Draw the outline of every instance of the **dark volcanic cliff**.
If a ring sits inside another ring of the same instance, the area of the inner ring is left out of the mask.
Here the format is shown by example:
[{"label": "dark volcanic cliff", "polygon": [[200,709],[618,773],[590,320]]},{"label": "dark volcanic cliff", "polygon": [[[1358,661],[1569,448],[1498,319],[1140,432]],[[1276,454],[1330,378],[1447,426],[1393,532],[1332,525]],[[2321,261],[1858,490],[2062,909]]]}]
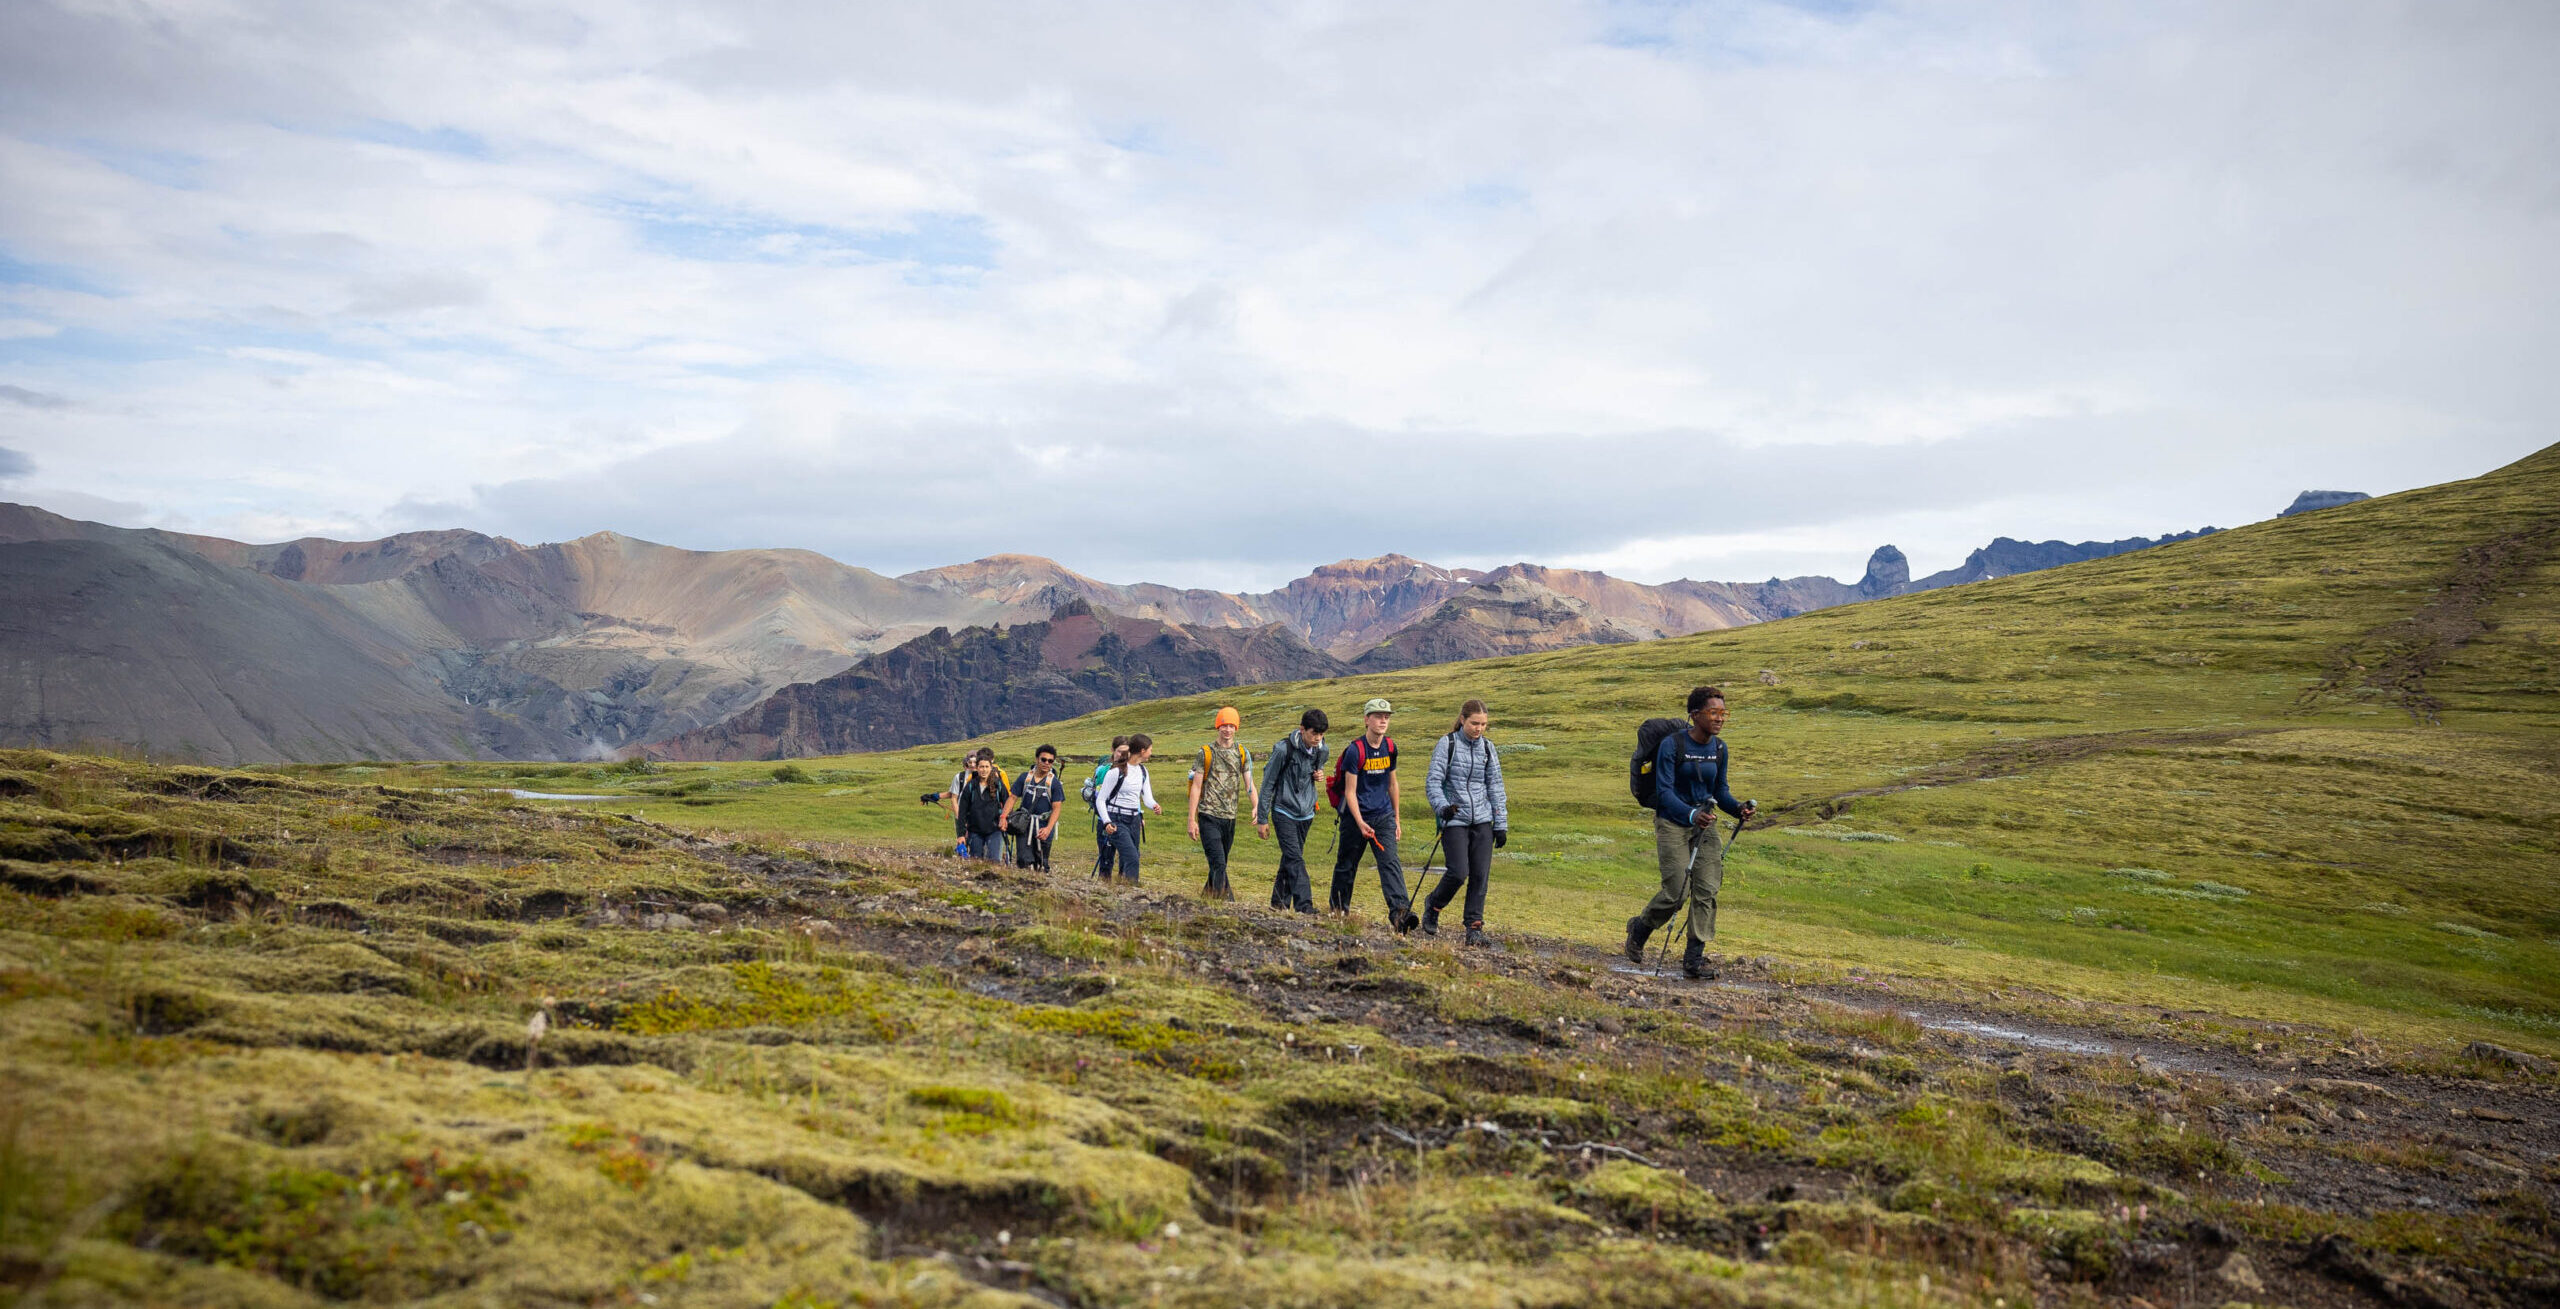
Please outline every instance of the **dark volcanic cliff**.
[{"label": "dark volcanic cliff", "polygon": [[1181,625],[1117,616],[1077,598],[1062,606],[1047,620],[1004,627],[939,628],[823,680],[786,686],[758,705],[725,722],[644,749],[650,757],[689,760],[765,759],[892,749],[1068,718],[1127,702],[1180,695],[1248,683],[1338,676],[1349,669],[1278,624],[1249,629]]}]

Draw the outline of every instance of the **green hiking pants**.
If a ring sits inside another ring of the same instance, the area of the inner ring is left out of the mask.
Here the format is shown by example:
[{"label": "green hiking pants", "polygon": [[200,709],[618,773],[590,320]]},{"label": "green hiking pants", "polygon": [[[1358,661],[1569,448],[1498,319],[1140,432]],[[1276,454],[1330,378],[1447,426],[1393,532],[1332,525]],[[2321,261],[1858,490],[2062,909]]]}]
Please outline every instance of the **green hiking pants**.
[{"label": "green hiking pants", "polygon": [[1717,903],[1722,881],[1721,846],[1716,828],[1678,825],[1656,815],[1655,829],[1661,888],[1640,914],[1648,935],[1678,914],[1684,901],[1688,904],[1687,931],[1690,940],[1711,941],[1715,938]]}]

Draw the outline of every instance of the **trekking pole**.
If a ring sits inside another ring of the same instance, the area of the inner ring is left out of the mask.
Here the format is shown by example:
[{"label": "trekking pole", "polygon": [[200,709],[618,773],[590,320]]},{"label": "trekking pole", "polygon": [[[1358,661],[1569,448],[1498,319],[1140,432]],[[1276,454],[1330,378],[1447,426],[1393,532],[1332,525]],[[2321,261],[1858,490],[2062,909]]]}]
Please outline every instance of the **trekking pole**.
[{"label": "trekking pole", "polygon": [[[1445,829],[1439,827],[1435,818],[1435,834],[1433,844],[1426,856],[1422,872],[1428,873],[1441,845]],[[1428,903],[1429,895],[1436,893],[1436,888],[1425,888],[1425,894],[1419,899],[1424,903]],[[1449,870],[1443,868],[1441,872],[1441,880],[1445,882],[1449,875]]]}]

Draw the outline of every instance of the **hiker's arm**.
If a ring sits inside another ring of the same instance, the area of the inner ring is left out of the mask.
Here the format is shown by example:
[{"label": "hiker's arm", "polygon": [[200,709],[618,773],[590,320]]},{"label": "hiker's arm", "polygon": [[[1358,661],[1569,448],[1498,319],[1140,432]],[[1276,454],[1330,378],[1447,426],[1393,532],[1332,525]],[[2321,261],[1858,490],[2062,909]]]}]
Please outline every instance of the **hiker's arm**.
[{"label": "hiker's arm", "polygon": [[1502,773],[1498,748],[1487,741],[1487,760],[1493,804],[1493,824],[1497,831],[1508,830],[1507,792]]},{"label": "hiker's arm", "polygon": [[1394,831],[1400,841],[1402,834],[1400,784],[1400,775],[1391,771],[1387,778],[1390,800],[1390,809],[1394,822]]},{"label": "hiker's arm", "polygon": [[1365,838],[1375,840],[1375,831],[1367,821],[1360,802],[1361,773],[1351,767],[1350,750],[1347,746],[1342,760],[1343,778],[1343,789],[1342,812],[1349,815],[1357,828]]},{"label": "hiker's arm", "polygon": [[1280,763],[1287,755],[1287,751],[1276,751],[1266,761],[1261,785],[1256,789],[1253,813],[1253,821],[1258,828],[1267,828],[1272,816],[1268,802],[1278,786]]},{"label": "hiker's arm", "polygon": [[1260,788],[1249,764],[1249,753],[1246,757],[1247,765],[1242,771],[1242,780],[1247,789],[1248,797],[1252,802],[1251,807],[1254,812],[1258,813],[1260,809]]},{"label": "hiker's arm", "polygon": [[1719,759],[1714,789],[1714,799],[1717,807],[1729,815],[1739,819],[1747,816],[1743,806],[1732,794],[1729,787],[1730,752],[1728,747]]},{"label": "hiker's arm", "polygon": [[1205,780],[1201,773],[1195,769],[1189,776],[1187,782],[1187,821],[1189,836],[1196,841],[1199,839],[1199,816],[1198,811]]},{"label": "hiker's arm", "polygon": [[1427,766],[1425,784],[1426,799],[1437,820],[1442,808],[1448,807],[1443,795],[1448,781],[1449,766],[1444,760],[1444,749],[1450,742],[1445,736],[1434,744]]}]

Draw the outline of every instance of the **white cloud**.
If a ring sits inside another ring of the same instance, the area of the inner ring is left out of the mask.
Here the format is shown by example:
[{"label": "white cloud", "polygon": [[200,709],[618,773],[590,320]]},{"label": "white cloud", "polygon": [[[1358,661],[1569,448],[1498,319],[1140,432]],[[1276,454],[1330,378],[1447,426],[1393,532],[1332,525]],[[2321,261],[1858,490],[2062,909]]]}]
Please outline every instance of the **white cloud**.
[{"label": "white cloud", "polygon": [[[2379,492],[2479,471],[2541,444],[2560,389],[2544,362],[2560,334],[2559,95],[2542,68],[2560,13],[2531,5],[1821,7],[1494,2],[1357,10],[1311,5],[483,6],[473,19],[273,1],[148,12],[27,0],[0,18],[0,383],[80,402],[8,433],[60,485],[189,521],[381,529],[445,512],[518,538],[608,527],[702,544],[802,544],[882,567],[942,561],[994,541],[1134,578],[1275,580],[1346,552],[1610,561],[1613,571],[1855,572],[1889,538],[1924,572],[1995,534],[2110,538],[2262,517],[2314,482]],[[1223,547],[1180,529],[1212,506],[1240,521]],[[1749,503],[1691,496],[1748,468]],[[1032,484],[979,505],[963,487]]]}]

